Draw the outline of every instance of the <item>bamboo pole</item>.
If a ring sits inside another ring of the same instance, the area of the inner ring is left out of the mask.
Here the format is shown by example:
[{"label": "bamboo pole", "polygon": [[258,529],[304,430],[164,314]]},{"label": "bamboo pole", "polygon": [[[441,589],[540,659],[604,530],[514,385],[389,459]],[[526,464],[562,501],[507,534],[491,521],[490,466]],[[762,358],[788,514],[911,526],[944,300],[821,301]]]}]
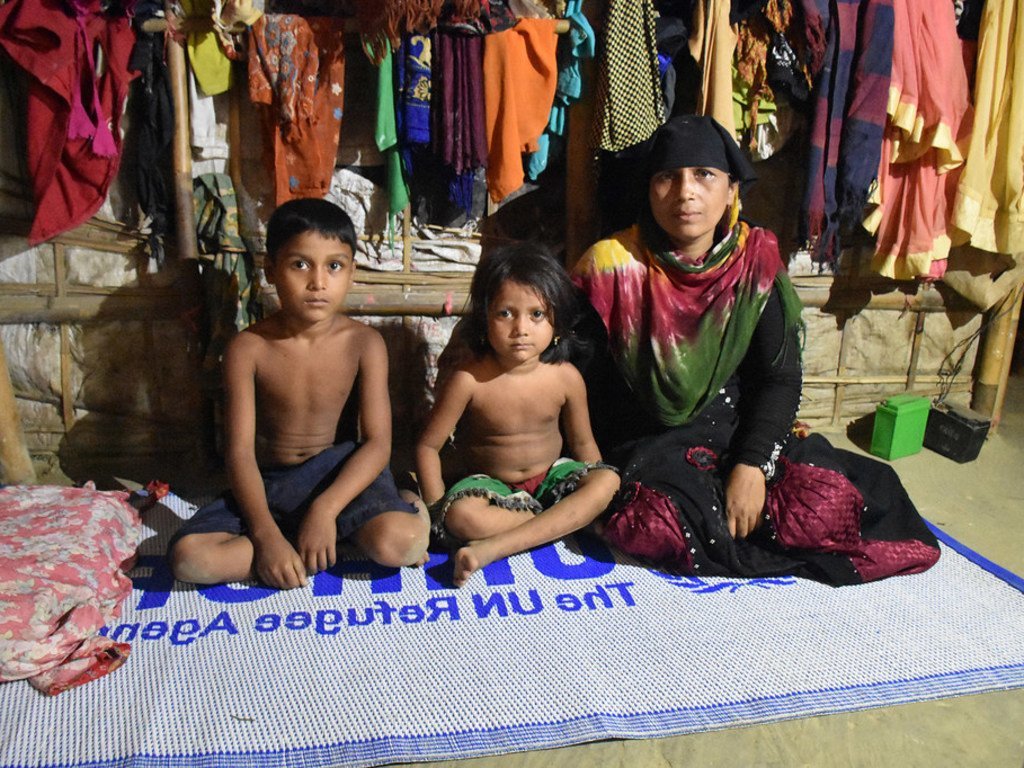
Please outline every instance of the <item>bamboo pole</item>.
[{"label": "bamboo pole", "polygon": [[35,482],[36,476],[27,447],[17,407],[2,337],[0,337],[0,482],[13,484],[30,483]]},{"label": "bamboo pole", "polygon": [[180,296],[164,291],[154,296],[136,295],[90,295],[59,297],[22,296],[5,299],[0,310],[0,325],[41,323],[52,324],[123,320],[168,320],[178,318],[188,307],[183,304]]},{"label": "bamboo pole", "polygon": [[[59,362],[60,394],[60,402],[63,425],[66,433],[70,432],[75,422],[73,387],[71,373],[72,365],[70,331],[66,323],[60,323],[59,328],[60,339]],[[56,244],[53,249],[56,300],[60,300],[66,296],[66,252],[64,246],[60,244]]]},{"label": "bamboo pole", "polygon": [[[189,110],[187,86],[187,67],[183,43],[168,38],[166,46],[168,66],[174,109],[174,133],[172,147],[173,179],[175,206],[175,232],[179,259],[197,257],[198,250],[195,231],[193,204],[191,152],[189,137]],[[166,11],[170,16],[172,11],[169,3]]]},{"label": "bamboo pole", "polygon": [[[897,374],[856,376],[845,374],[835,375],[810,375],[803,377],[803,385],[880,385],[897,384],[905,387],[907,379],[905,375]],[[944,377],[937,375],[931,374],[929,375],[919,375],[916,380],[917,385],[928,384],[936,384],[944,382]]]},{"label": "bamboo pole", "polygon": [[911,353],[906,384],[907,391],[911,391],[914,387],[917,379],[917,371],[924,331],[925,313],[920,311],[916,313],[915,326],[911,344]]},{"label": "bamboo pole", "polygon": [[835,386],[833,393],[834,398],[831,423],[834,427],[840,423],[843,402],[845,395],[847,350],[849,346],[846,331],[846,322],[841,330],[837,366],[837,375],[833,377]]},{"label": "bamboo pole", "polygon": [[[599,232],[597,204],[597,173],[591,136],[593,129],[596,109],[593,88],[585,88],[581,98],[569,106],[568,115],[565,181],[565,246],[567,267],[571,269],[589,246],[596,242]],[[595,67],[592,60],[582,60],[580,64],[582,76],[585,82],[594,82]]]},{"label": "bamboo pole", "polygon": [[1001,299],[990,311],[993,322],[985,336],[982,346],[981,371],[975,386],[972,408],[992,417],[990,433],[996,433],[1001,419],[1012,360],[1012,356],[1024,298],[1024,285],[1020,285]]}]

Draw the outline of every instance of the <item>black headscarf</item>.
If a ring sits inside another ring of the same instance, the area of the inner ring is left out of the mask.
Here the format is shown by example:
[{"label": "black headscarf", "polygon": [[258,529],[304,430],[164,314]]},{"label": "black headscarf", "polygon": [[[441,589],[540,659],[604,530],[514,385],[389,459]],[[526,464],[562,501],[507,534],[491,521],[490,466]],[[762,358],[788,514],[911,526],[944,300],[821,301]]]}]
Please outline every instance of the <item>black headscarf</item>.
[{"label": "black headscarf", "polygon": [[752,166],[728,130],[710,116],[682,115],[671,119],[661,126],[654,136],[654,143],[647,162],[647,179],[663,170],[687,167],[701,167],[718,169],[728,173],[732,180],[739,183],[742,191],[757,178]]}]

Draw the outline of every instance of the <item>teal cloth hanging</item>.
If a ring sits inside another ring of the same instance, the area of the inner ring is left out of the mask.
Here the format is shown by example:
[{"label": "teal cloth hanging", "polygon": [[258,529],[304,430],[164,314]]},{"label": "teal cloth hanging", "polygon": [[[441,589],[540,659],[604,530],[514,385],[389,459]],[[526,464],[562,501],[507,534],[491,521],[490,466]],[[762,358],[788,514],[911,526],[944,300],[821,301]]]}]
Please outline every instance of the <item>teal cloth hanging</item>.
[{"label": "teal cloth hanging", "polygon": [[564,16],[571,28],[559,41],[558,53],[559,71],[555,96],[546,130],[538,141],[538,149],[529,155],[526,162],[526,176],[534,181],[547,167],[553,137],[560,139],[565,133],[569,105],[579,99],[582,93],[582,80],[580,61],[585,58],[593,58],[595,54],[595,33],[582,10],[582,0],[568,0]]}]

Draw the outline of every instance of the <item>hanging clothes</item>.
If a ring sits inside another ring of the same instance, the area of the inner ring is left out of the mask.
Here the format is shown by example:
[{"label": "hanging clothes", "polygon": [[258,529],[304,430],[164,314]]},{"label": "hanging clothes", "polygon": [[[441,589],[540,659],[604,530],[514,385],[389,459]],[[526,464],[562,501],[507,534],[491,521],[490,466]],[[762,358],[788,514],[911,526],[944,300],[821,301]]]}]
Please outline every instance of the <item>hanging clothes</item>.
[{"label": "hanging clothes", "polygon": [[805,63],[797,54],[789,40],[794,34],[794,6],[787,0],[766,0],[759,12],[751,15],[738,25],[736,56],[733,68],[733,98],[734,118],[738,136],[742,137],[754,156],[765,160],[780,148],[788,137],[787,128],[789,124],[785,102],[780,103],[776,96],[775,85],[793,101],[804,102],[809,94],[811,81]]},{"label": "hanging clothes", "polygon": [[409,201],[408,189],[403,173],[401,156],[399,152],[396,119],[394,84],[394,66],[390,43],[385,43],[384,56],[378,68],[377,110],[375,128],[375,138],[376,144],[385,161],[385,182],[388,198],[389,228],[393,217],[404,210]]},{"label": "hanging clothes", "polygon": [[989,1],[983,8],[979,34],[977,69],[975,78],[973,131],[964,168],[957,189],[952,222],[956,229],[954,243],[968,242],[974,247],[993,252],[1016,253],[1024,249],[1024,89],[1024,20],[1018,3]]},{"label": "hanging clothes", "polygon": [[396,68],[398,99],[396,114],[396,123],[404,164],[411,177],[411,150],[428,147],[430,140],[431,63],[432,59],[431,38],[423,34],[406,34],[396,55]]},{"label": "hanging clothes", "polygon": [[164,173],[160,169],[170,167],[170,156],[174,130],[173,102],[167,65],[164,56],[165,37],[163,32],[147,33],[139,31],[129,64],[129,69],[141,75],[134,84],[130,106],[135,133],[136,161],[135,177],[139,205],[148,220],[143,229],[148,229],[148,245],[151,256],[160,264],[164,258],[164,238],[169,228],[171,204]]},{"label": "hanging clothes", "polygon": [[449,198],[468,214],[473,208],[473,181],[476,171],[485,167],[487,162],[486,126],[484,117],[483,42],[481,34],[466,34],[439,27],[434,34],[432,69],[432,116],[431,139],[435,153],[443,162],[449,173]]},{"label": "hanging clothes", "polygon": [[193,201],[205,307],[207,315],[207,344],[202,366],[204,388],[212,393],[220,390],[220,363],[227,345],[231,339],[258,319],[258,304],[253,289],[254,261],[240,235],[237,200],[232,181],[227,174],[202,174],[193,181]]},{"label": "hanging clothes", "polygon": [[712,116],[735,137],[736,129],[733,108],[733,87],[732,64],[738,36],[730,23],[731,0],[702,0],[695,3],[689,45],[691,54],[703,73],[697,108],[697,114]]},{"label": "hanging clothes", "polygon": [[664,106],[657,55],[655,14],[652,0],[609,0],[603,32],[603,54],[599,59],[596,98],[596,145],[598,149],[616,152],[646,141],[664,120]]},{"label": "hanging clothes", "polygon": [[484,36],[484,85],[485,119],[488,152],[487,183],[491,201],[499,202],[522,186],[524,179],[522,153],[534,151],[548,121],[557,85],[557,19],[521,19],[512,29]]},{"label": "hanging clothes", "polygon": [[[231,60],[227,57],[218,37],[212,30],[198,32],[190,32],[186,37],[186,47],[190,64],[201,91],[210,97],[228,91],[231,86]],[[180,0],[185,16],[210,19],[213,13],[214,0]]]},{"label": "hanging clothes", "polygon": [[[28,73],[26,162],[37,210],[27,240],[35,245],[83,223],[101,207],[119,166],[122,139],[120,125],[129,83],[135,75],[127,69],[135,37],[126,17],[103,15],[100,0],[84,0],[68,5],[52,0],[13,0],[0,7],[0,45],[17,65]],[[98,70],[94,51],[102,51],[102,66]]]},{"label": "hanging clothes", "polygon": [[952,4],[935,4],[925,0],[905,0],[895,5],[893,65],[888,110],[889,115],[878,176],[879,182],[875,196],[880,207],[870,214],[864,226],[877,235],[872,269],[887,277],[898,279],[937,279],[943,275],[951,243],[947,231],[955,185],[964,159],[960,146],[966,144],[963,134],[970,130],[971,113],[966,70],[961,54]]},{"label": "hanging clothes", "polygon": [[308,18],[288,14],[261,16],[250,30],[249,68],[250,99],[263,108],[266,161],[275,185],[275,206],[297,197],[324,197],[329,190],[336,159],[344,104],[344,76],[345,56],[343,20],[333,18]]},{"label": "hanging clothes", "polygon": [[569,106],[582,96],[582,77],[580,67],[580,60],[594,58],[596,36],[582,9],[582,0],[568,0],[564,18],[570,24],[568,33],[560,36],[557,45],[558,72],[555,95],[546,130],[538,140],[538,149],[528,157],[526,169],[527,177],[535,181],[547,166],[552,143],[565,135]]},{"label": "hanging clothes", "polygon": [[828,36],[823,65],[817,81],[807,180],[801,218],[800,239],[807,243],[815,261],[834,267],[841,251],[840,231],[861,222],[870,187],[877,174],[886,117],[886,109],[892,62],[893,32],[893,0],[831,0],[835,13],[829,16],[829,0],[816,0],[818,13],[827,23]]}]

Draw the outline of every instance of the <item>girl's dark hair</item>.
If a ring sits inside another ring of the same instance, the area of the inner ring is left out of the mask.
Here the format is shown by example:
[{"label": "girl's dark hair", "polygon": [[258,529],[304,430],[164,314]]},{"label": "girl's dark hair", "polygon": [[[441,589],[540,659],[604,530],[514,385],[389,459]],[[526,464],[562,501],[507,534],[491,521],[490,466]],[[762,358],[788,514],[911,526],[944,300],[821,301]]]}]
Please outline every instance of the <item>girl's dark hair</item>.
[{"label": "girl's dark hair", "polygon": [[507,280],[532,288],[544,302],[550,314],[554,332],[554,341],[540,356],[541,363],[563,362],[573,357],[579,343],[573,331],[579,315],[579,295],[564,267],[545,245],[524,242],[501,247],[492,251],[481,260],[472,279],[469,304],[462,330],[464,341],[478,356],[492,351],[488,339],[488,310],[492,300]]},{"label": "girl's dark hair", "polygon": [[337,205],[329,201],[315,198],[300,198],[288,201],[278,206],[271,216],[267,226],[266,245],[267,255],[271,260],[275,259],[279,250],[293,237],[309,232],[315,232],[323,237],[336,239],[350,247],[354,254],[356,250],[356,236],[353,223],[347,213]]}]

